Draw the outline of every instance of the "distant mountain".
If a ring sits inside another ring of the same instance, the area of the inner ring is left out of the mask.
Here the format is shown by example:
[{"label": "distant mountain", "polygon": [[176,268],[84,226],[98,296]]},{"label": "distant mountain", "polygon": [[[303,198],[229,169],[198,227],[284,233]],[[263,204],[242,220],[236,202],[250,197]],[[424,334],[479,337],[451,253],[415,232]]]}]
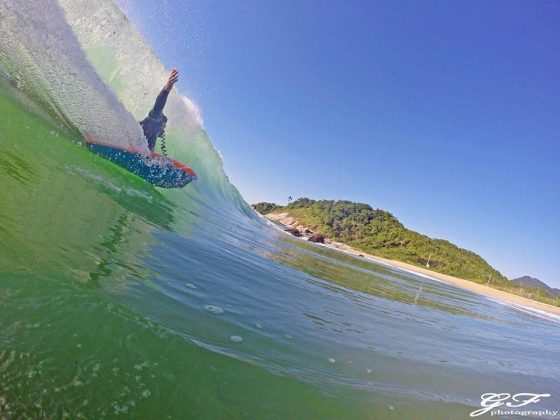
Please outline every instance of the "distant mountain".
[{"label": "distant mountain", "polygon": [[535,278],[528,276],[523,276],[518,278],[510,280],[513,282],[523,286],[533,287],[537,288],[550,289],[548,285],[541,281]]},{"label": "distant mountain", "polygon": [[552,288],[545,283],[535,278],[528,276],[524,276],[519,278],[513,279],[510,281],[519,285],[529,287],[540,288],[546,290],[551,297],[555,298],[560,296],[560,289]]}]

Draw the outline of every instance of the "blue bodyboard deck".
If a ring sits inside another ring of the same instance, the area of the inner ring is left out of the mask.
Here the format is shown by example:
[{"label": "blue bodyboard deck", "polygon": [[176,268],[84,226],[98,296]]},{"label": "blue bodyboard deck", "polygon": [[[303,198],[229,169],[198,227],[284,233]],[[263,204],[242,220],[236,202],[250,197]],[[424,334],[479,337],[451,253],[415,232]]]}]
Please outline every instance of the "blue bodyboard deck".
[{"label": "blue bodyboard deck", "polygon": [[196,173],[190,168],[180,162],[153,152],[149,155],[137,153],[114,147],[91,143],[87,143],[88,149],[94,153],[103,157],[120,166],[156,186],[166,188],[181,188],[197,178]]}]

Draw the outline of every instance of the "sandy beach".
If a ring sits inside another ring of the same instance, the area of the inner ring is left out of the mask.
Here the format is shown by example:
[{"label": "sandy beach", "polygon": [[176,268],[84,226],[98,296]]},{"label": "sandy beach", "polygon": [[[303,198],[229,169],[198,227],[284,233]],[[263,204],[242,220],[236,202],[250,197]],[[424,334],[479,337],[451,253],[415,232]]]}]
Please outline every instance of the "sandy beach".
[{"label": "sandy beach", "polygon": [[[548,313],[560,316],[560,307],[558,307],[499,290],[467,280],[436,272],[410,264],[398,261],[375,256],[353,248],[343,243],[337,242],[325,237],[325,245],[346,253],[358,256],[362,256],[399,268],[406,270],[438,280],[503,302],[515,304],[547,312]],[[287,213],[278,214],[272,213],[263,216],[270,220],[279,223],[287,228],[293,228],[298,229],[301,233],[311,229],[301,224]]]}]

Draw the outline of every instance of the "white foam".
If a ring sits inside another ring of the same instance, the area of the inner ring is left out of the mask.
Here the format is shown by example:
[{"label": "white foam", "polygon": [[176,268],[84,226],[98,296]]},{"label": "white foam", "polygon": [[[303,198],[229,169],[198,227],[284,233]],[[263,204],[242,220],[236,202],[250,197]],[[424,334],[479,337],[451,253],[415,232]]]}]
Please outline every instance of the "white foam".
[{"label": "white foam", "polygon": [[218,315],[220,315],[224,313],[224,311],[221,307],[213,305],[205,305],[204,308],[205,311]]},{"label": "white foam", "polygon": [[543,319],[545,319],[556,323],[560,323],[560,316],[538,309],[525,306],[510,302],[506,302],[496,299],[489,297],[486,298],[501,305],[506,306],[524,313],[530,315]]}]

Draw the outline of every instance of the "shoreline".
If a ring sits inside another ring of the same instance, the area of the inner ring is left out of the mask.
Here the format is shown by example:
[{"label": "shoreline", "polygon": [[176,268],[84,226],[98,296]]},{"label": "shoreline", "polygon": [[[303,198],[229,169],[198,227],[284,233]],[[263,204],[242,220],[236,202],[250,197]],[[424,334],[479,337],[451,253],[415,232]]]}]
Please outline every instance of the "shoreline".
[{"label": "shoreline", "polygon": [[[484,296],[498,301],[500,303],[508,303],[522,306],[542,311],[553,315],[560,316],[560,307],[555,306],[523,297],[471,281],[436,272],[407,263],[402,262],[372,255],[360,250],[355,249],[348,245],[330,239],[325,237],[325,246],[351,255],[365,257],[377,262],[407,271],[455,286]],[[301,224],[287,213],[270,213],[262,216],[268,220],[278,223],[286,228],[295,228],[302,232],[313,230]]]}]

